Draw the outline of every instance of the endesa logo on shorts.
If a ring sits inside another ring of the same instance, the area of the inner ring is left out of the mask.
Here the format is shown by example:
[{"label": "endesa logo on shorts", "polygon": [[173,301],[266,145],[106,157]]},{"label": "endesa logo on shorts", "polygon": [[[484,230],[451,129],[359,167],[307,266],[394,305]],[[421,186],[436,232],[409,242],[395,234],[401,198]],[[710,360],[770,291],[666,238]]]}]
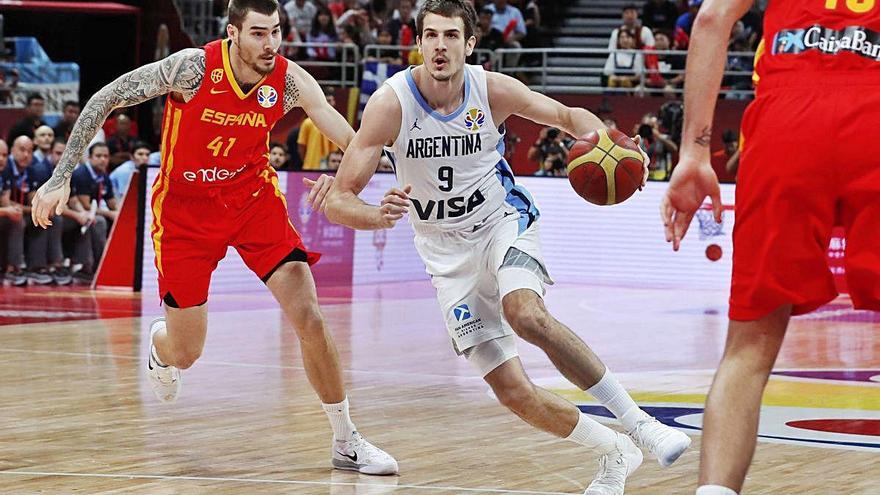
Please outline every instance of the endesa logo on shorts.
[{"label": "endesa logo on shorts", "polygon": [[840,30],[836,30],[817,25],[808,28],[780,31],[774,37],[772,51],[773,55],[784,54],[797,54],[812,50],[818,50],[825,54],[836,55],[842,52],[848,52],[857,54],[875,61],[880,61],[880,33],[858,26],[847,27]]},{"label": "endesa logo on shorts", "polygon": [[211,168],[206,168],[193,171],[194,170],[187,170],[182,173],[184,179],[190,182],[194,182],[211,183],[222,182],[230,180],[236,176],[246,168],[246,165],[242,165],[239,169],[235,170],[224,169],[216,166]]}]

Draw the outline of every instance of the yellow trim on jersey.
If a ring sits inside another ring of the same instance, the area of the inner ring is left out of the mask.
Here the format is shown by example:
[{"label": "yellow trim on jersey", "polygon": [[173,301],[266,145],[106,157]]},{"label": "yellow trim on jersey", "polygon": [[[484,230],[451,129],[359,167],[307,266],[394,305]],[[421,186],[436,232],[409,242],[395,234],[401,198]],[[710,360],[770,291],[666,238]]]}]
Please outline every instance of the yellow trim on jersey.
[{"label": "yellow trim on jersey", "polygon": [[755,53],[752,78],[753,85],[757,86],[760,81],[760,76],[757,71],[758,63],[761,57],[765,54],[766,48],[764,39],[763,37],[760,41]]},{"label": "yellow trim on jersey", "polygon": [[[266,168],[257,175],[267,183],[272,185],[274,189],[274,195],[280,199],[285,210],[288,211],[288,207],[285,195],[283,193],[280,188],[277,174],[270,165],[266,165]],[[288,216],[288,223],[295,233],[299,235],[297,230]]]},{"label": "yellow trim on jersey", "polygon": [[162,185],[155,200],[153,208],[153,218],[155,229],[153,236],[154,249],[157,268],[160,274],[164,276],[162,264],[162,237],[164,233],[164,226],[162,223],[162,213],[164,201],[167,195],[170,184],[170,175],[174,165],[174,148],[176,144],[179,132],[179,127],[182,111],[178,109],[173,109],[173,120],[170,133],[169,142],[163,140],[165,159],[162,163],[162,175],[160,178]]},{"label": "yellow trim on jersey", "polygon": [[233,90],[240,99],[244,99],[251,95],[266,79],[269,75],[264,75],[251,89],[246,95],[239,86],[234,76],[229,59],[229,44],[232,41],[226,38],[221,44],[222,61],[225,74]]}]

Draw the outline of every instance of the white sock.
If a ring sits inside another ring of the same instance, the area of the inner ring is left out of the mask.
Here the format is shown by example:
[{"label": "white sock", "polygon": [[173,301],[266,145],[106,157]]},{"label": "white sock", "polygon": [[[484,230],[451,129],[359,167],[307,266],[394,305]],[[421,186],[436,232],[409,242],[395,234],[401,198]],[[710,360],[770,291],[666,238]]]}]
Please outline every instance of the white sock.
[{"label": "white sock", "polygon": [[154,362],[160,367],[164,368],[168,366],[159,358],[155,345],[151,345],[151,354]]},{"label": "white sock", "polygon": [[716,485],[703,485],[698,488],[695,495],[737,495],[737,493],[733,490],[722,486]]},{"label": "white sock", "polygon": [[356,430],[355,426],[351,420],[349,413],[349,402],[347,396],[341,403],[331,404],[322,403],[322,406],[329,419],[334,435],[334,439],[345,441],[350,439]]},{"label": "white sock", "polygon": [[618,433],[588,417],[585,413],[580,413],[578,421],[575,427],[566,439],[584,446],[591,450],[597,451],[602,455],[614,449]]},{"label": "white sock", "polygon": [[594,397],[613,414],[617,418],[621,421],[626,431],[630,431],[635,428],[639,421],[650,418],[650,416],[639,408],[627,392],[619,383],[607,367],[606,370],[600,381],[586,391]]}]

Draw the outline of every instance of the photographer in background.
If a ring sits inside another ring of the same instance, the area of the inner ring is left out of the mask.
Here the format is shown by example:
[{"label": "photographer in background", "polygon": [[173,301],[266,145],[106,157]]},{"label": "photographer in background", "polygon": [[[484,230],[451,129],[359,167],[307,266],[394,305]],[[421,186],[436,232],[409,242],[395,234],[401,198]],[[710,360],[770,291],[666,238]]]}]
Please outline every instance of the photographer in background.
[{"label": "photographer in background", "polygon": [[678,152],[678,147],[670,136],[661,132],[660,123],[657,116],[653,114],[646,114],[634,132],[641,137],[640,146],[650,158],[649,173],[649,180],[660,181],[669,180],[671,173],[673,155]]}]

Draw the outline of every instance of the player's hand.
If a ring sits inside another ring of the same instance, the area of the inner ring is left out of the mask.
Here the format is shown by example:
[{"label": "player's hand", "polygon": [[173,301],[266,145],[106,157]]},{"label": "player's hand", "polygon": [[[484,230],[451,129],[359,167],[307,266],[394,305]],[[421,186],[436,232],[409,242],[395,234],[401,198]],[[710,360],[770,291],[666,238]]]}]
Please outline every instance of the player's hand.
[{"label": "player's hand", "polygon": [[650,168],[650,158],[644,149],[640,146],[641,140],[641,136],[637,135],[632,140],[639,146],[639,150],[642,155],[643,159],[643,178],[639,190],[643,190],[646,185],[649,174]]},{"label": "player's hand", "polygon": [[57,188],[51,190],[47,187],[54,181],[51,180],[38,189],[32,200],[31,214],[34,225],[39,226],[45,229],[52,224],[49,216],[61,215],[68,201],[70,193],[70,183],[65,181],[63,187]]},{"label": "player's hand", "polygon": [[692,158],[684,155],[675,169],[668,188],[660,206],[660,214],[664,225],[666,242],[672,242],[674,251],[678,250],[683,239],[696,212],[702,205],[706,196],[710,196],[715,222],[721,222],[722,208],[719,183],[715,173],[708,162]]},{"label": "player's hand", "polygon": [[407,211],[410,203],[409,196],[408,196],[412,189],[412,185],[407,185],[401,190],[397,188],[391,188],[385,195],[381,202],[379,209],[381,216],[379,226],[384,229],[391,228],[400,220]]},{"label": "player's hand", "polygon": [[311,189],[307,198],[307,201],[313,210],[324,212],[326,197],[334,181],[334,177],[324,174],[322,174],[315,182],[303,176],[303,183]]}]

